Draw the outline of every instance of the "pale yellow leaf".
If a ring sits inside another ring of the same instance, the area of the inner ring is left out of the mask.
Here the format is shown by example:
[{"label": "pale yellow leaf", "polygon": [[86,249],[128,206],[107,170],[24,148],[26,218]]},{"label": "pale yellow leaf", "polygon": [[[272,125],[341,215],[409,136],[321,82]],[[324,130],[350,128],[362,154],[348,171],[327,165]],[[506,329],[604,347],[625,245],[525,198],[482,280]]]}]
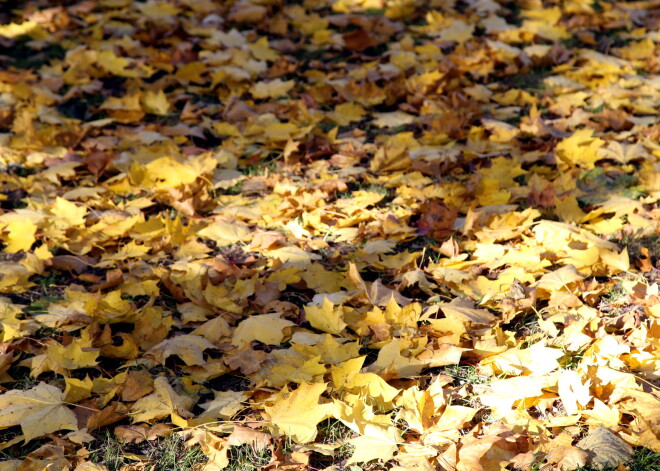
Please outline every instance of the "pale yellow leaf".
[{"label": "pale yellow leaf", "polygon": [[232,223],[228,222],[217,221],[198,232],[198,236],[206,238],[214,241],[220,246],[225,246],[240,242],[249,242],[252,238],[252,232],[248,226],[237,222]]},{"label": "pale yellow leaf", "polygon": [[360,436],[349,440],[349,443],[355,446],[355,451],[347,463],[347,465],[354,463],[365,463],[376,459],[383,463],[390,460],[398,449],[398,445],[403,441],[399,430],[394,427],[383,427],[372,424],[367,424],[364,429],[364,433]]},{"label": "pale yellow leaf", "polygon": [[241,348],[249,346],[251,342],[256,340],[268,345],[277,345],[281,343],[284,337],[283,329],[296,325],[287,319],[282,319],[279,313],[251,316],[240,322],[234,331],[232,339],[232,344]]},{"label": "pale yellow leaf", "polygon": [[273,98],[277,98],[288,95],[295,85],[294,80],[284,81],[278,78],[267,82],[258,82],[250,88],[251,93],[254,98],[258,99]]},{"label": "pale yellow leaf", "polygon": [[168,382],[167,378],[161,376],[156,378],[154,382],[154,392],[140,399],[131,406],[131,415],[133,422],[146,422],[171,416],[173,420],[184,418],[191,418],[190,408],[195,404],[196,400],[187,396],[177,394]]},{"label": "pale yellow leaf", "polygon": [[10,390],[0,395],[0,429],[20,425],[27,441],[62,429],[77,430],[77,419],[74,413],[64,404],[64,394],[59,388],[42,382],[28,390]]},{"label": "pale yellow leaf", "polygon": [[146,354],[154,357],[163,365],[169,356],[175,355],[185,362],[186,365],[202,365],[207,362],[204,359],[203,351],[207,349],[215,349],[216,347],[205,338],[198,335],[182,335],[167,339],[151,348]]},{"label": "pale yellow leaf", "polygon": [[244,407],[241,403],[249,398],[249,393],[242,391],[214,391],[215,396],[213,400],[199,405],[204,411],[199,417],[207,417],[213,419],[230,419]]},{"label": "pale yellow leaf", "polygon": [[584,384],[582,378],[575,370],[564,370],[559,378],[558,385],[558,392],[567,414],[571,415],[576,414],[579,410],[583,408],[588,404],[592,397],[589,389],[590,381],[588,378]]},{"label": "pale yellow leaf", "polygon": [[312,304],[305,307],[305,316],[307,321],[316,329],[333,334],[340,334],[346,326],[346,324],[343,320],[343,311],[341,306],[335,307],[333,303],[326,297],[323,302],[322,306]]}]

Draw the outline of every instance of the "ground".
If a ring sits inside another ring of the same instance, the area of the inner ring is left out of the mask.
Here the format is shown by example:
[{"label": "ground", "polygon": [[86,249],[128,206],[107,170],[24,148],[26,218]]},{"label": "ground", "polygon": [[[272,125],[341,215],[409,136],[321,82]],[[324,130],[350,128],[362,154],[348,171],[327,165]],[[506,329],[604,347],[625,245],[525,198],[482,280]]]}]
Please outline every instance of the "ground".
[{"label": "ground", "polygon": [[660,221],[659,73],[660,9],[656,2],[583,1],[245,0],[126,0],[50,1],[0,2],[0,429],[0,470],[356,470],[648,470],[660,468]]}]

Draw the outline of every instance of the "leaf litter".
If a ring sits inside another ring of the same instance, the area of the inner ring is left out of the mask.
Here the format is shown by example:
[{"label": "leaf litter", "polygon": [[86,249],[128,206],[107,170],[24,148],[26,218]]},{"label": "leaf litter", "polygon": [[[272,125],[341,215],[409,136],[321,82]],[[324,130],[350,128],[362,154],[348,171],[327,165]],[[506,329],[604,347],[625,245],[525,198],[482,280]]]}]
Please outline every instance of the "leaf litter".
[{"label": "leaf litter", "polygon": [[[171,1],[91,0],[55,6],[36,0],[1,13],[0,212],[0,386],[1,470],[106,469],[92,445],[110,437],[133,447],[173,434],[204,455],[204,462],[185,466],[211,470],[258,467],[284,469],[561,469],[625,467],[636,448],[660,454],[658,205],[659,181],[658,5],[653,2],[578,1],[464,2],[366,1]],[[112,469],[151,469],[151,455],[127,452]],[[27,441],[34,445],[26,455],[15,454]]]}]

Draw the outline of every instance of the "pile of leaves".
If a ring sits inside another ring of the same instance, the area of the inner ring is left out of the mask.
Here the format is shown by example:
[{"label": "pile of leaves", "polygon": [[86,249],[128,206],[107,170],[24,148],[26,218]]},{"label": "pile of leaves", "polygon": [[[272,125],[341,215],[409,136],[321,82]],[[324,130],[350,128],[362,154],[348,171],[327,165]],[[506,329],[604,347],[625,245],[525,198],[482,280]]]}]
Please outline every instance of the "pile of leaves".
[{"label": "pile of leaves", "polygon": [[[188,466],[203,469],[560,470],[624,466],[634,453],[645,453],[650,470],[660,457],[660,208],[660,62],[660,8],[657,2],[600,0],[304,0],[94,0],[54,1],[0,2],[0,294],[0,470],[114,470],[183,469],[183,464],[154,464],[153,449],[166,438],[202,457]],[[100,448],[110,440],[125,447],[116,461]]]}]

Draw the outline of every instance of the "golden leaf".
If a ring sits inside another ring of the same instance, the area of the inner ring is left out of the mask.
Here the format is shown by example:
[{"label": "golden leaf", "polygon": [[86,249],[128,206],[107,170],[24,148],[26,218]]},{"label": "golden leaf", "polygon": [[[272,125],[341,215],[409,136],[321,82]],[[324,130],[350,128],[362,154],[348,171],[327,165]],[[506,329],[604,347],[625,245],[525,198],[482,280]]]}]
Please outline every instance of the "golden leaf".
[{"label": "golden leaf", "polygon": [[285,434],[289,436],[297,443],[310,443],[316,436],[318,423],[330,416],[332,409],[332,404],[319,404],[319,397],[325,392],[327,384],[323,383],[309,384],[302,382],[297,389],[286,396],[277,397],[273,405],[264,407],[265,411],[276,428],[278,435]]}]

